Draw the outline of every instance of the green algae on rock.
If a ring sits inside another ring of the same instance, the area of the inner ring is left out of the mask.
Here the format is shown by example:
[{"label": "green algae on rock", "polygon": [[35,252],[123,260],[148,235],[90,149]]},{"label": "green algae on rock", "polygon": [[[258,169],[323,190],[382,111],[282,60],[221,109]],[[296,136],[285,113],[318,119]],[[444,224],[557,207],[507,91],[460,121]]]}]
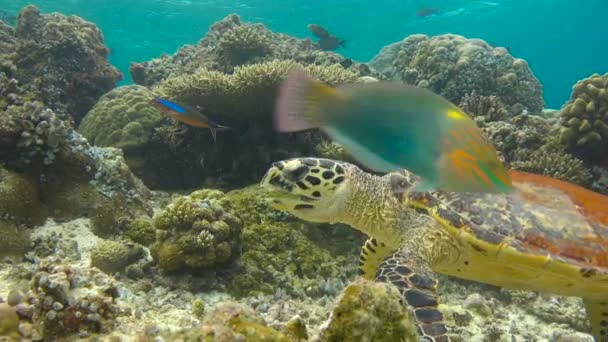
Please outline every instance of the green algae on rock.
[{"label": "green algae on rock", "polygon": [[155,226],[159,231],[156,242],[151,246],[151,251],[158,261],[160,268],[167,272],[176,272],[184,269],[203,270],[226,262],[238,254],[242,224],[236,216],[222,206],[218,200],[224,194],[216,190],[200,190],[192,193],[188,196],[177,197],[154,218]]},{"label": "green algae on rock", "polygon": [[119,272],[123,272],[128,265],[138,260],[143,254],[143,249],[139,246],[132,244],[127,244],[123,242],[110,240],[103,240],[92,249],[90,255],[91,266],[97,268],[106,273],[111,274]]},{"label": "green algae on rock", "polygon": [[408,84],[429,89],[455,103],[460,103],[464,95],[473,91],[486,96],[493,95],[499,97],[513,114],[519,114],[524,107],[530,112],[540,112],[543,108],[542,87],[524,60],[513,58],[504,48],[493,48],[481,39],[468,39],[460,35],[447,34],[430,37],[419,34],[413,34],[401,41],[385,47],[370,61],[370,67],[390,79],[400,79]]},{"label": "green algae on rock", "polygon": [[401,304],[399,291],[392,285],[385,283],[378,283],[359,278],[343,290],[328,320],[322,329],[319,337],[321,341],[335,342],[376,341],[381,342],[404,341],[411,342],[418,341],[417,329],[410,320],[407,309]]},{"label": "green algae on rock", "polygon": [[576,83],[573,87],[571,98],[561,109],[561,123],[560,140],[575,156],[594,161],[604,162],[608,160],[608,115],[608,72],[602,76],[595,74]]},{"label": "green algae on rock", "polygon": [[[240,297],[262,293],[271,294],[280,289],[295,297],[319,297],[336,294],[339,288],[356,274],[356,254],[359,246],[362,242],[362,236],[341,227],[334,228],[327,225],[318,225],[299,222],[290,217],[272,210],[260,196],[260,188],[255,185],[244,189],[228,192],[223,200],[225,207],[235,209],[243,221],[242,244],[242,254],[236,261],[235,267],[229,276],[228,290],[234,295]],[[342,241],[339,245],[331,241]]]}]

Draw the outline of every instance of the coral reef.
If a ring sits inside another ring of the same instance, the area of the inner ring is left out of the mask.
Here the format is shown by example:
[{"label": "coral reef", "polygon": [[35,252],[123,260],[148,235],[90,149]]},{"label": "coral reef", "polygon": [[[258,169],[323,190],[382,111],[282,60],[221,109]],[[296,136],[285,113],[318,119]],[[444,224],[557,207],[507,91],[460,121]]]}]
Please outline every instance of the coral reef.
[{"label": "coral reef", "polygon": [[511,168],[518,170],[539,174],[556,178],[587,187],[591,186],[593,176],[582,161],[566,153],[561,153],[553,151],[549,151],[545,148],[541,148],[533,151],[522,149],[516,150],[511,163]]},{"label": "coral reef", "polygon": [[265,62],[235,67],[233,75],[202,68],[193,73],[170,77],[154,87],[153,92],[162,97],[180,101],[201,108],[202,113],[231,128],[220,133],[216,142],[208,132],[166,119],[158,121],[160,113],[151,108],[149,92],[140,86],[122,87],[107,94],[83,120],[79,131],[99,145],[123,148],[128,165],[151,188],[171,189],[176,188],[190,188],[202,185],[224,187],[228,184],[234,187],[247,185],[257,181],[267,166],[274,160],[294,155],[315,153],[319,144],[327,140],[317,131],[297,133],[283,139],[278,139],[272,127],[272,114],[277,87],[291,68],[298,67],[307,71],[314,77],[330,85],[360,81],[357,74],[339,65],[303,65],[290,60],[274,60]]},{"label": "coral reef", "polygon": [[561,109],[561,123],[560,141],[576,156],[598,162],[604,162],[608,161],[608,119],[608,73],[602,76],[595,74],[576,83],[573,87],[571,98]]},{"label": "coral reef", "polygon": [[141,247],[133,244],[126,244],[118,241],[104,240],[93,248],[90,254],[91,266],[109,274],[113,274],[119,272],[123,272],[128,265],[140,259],[144,252]]},{"label": "coral reef", "polygon": [[139,149],[145,146],[149,143],[155,127],[157,127],[162,117],[160,112],[153,105],[151,100],[155,97],[147,88],[140,86],[124,86],[115,89],[102,96],[81,122],[78,131],[91,143],[98,146],[110,146],[120,148],[127,152]]},{"label": "coral reef", "polygon": [[463,96],[459,106],[462,109],[472,117],[479,123],[483,124],[484,123],[498,121],[506,121],[510,116],[500,98],[496,96],[483,96],[474,91],[470,93]]},{"label": "coral reef", "polygon": [[494,144],[497,150],[504,156],[507,161],[513,160],[515,151],[519,149],[535,150],[548,143],[548,138],[552,135],[548,134],[553,130],[551,124],[544,118],[534,115],[522,114],[511,118],[506,121],[495,121],[481,124],[482,129],[486,135]]},{"label": "coral reef", "polygon": [[108,50],[104,45],[102,35],[95,25],[75,16],[67,16],[57,13],[42,15],[35,6],[31,5],[22,9],[19,14],[15,34],[15,51],[13,59],[16,70],[13,76],[23,84],[28,84],[46,105],[57,111],[67,111],[77,122],[89,110],[101,95],[114,87],[116,82],[122,78],[121,74],[107,62]]},{"label": "coral reef", "polygon": [[418,341],[418,335],[415,327],[410,320],[407,310],[401,303],[399,291],[391,285],[384,283],[376,283],[361,279],[357,279],[345,288],[339,298],[328,320],[321,329],[320,341]]},{"label": "coral reef", "polygon": [[[362,242],[362,236],[341,227],[333,229],[326,225],[319,226],[294,220],[272,211],[265,202],[259,200],[257,185],[245,189],[229,192],[223,200],[227,208],[238,208],[238,214],[244,223],[242,237],[242,254],[236,261],[235,267],[229,276],[229,291],[238,297],[256,295],[262,293],[271,294],[281,290],[293,297],[321,297],[327,295],[335,295],[340,288],[356,274],[354,257]],[[329,241],[340,241],[340,244],[333,244]]]},{"label": "coral reef", "polygon": [[429,89],[445,97],[455,103],[460,103],[464,95],[475,91],[478,95],[497,96],[509,108],[510,113],[519,114],[524,108],[529,112],[539,112],[543,109],[542,88],[524,60],[513,58],[504,48],[493,48],[482,40],[466,38],[458,35],[448,34],[431,37],[425,35],[415,34],[382,49],[379,54],[370,61],[370,67],[390,79],[400,79],[409,84]]},{"label": "coral reef", "polygon": [[284,60],[289,59],[303,64],[326,65],[340,64],[356,73],[364,75],[373,74],[366,65],[358,63],[332,52],[322,51],[308,39],[300,40],[287,35],[269,31],[263,25],[257,24],[242,23],[238,15],[232,14],[212,25],[209,31],[196,45],[186,45],[181,48],[172,56],[165,55],[147,62],[130,64],[130,73],[133,80],[138,84],[150,87],[172,75],[177,76],[190,74],[202,68],[215,71],[231,72],[234,67],[246,64],[257,63],[279,59]]},{"label": "coral reef", "polygon": [[191,74],[169,77],[158,85],[154,90],[162,97],[175,99],[205,108],[206,112],[222,117],[231,116],[235,119],[244,120],[255,118],[270,121],[277,90],[281,82],[292,68],[300,68],[309,73],[312,77],[332,86],[358,81],[358,74],[344,68],[338,64],[324,66],[310,65],[303,65],[292,60],[273,60],[271,61],[244,66],[236,67],[232,75],[228,75],[215,71],[211,71],[203,68]]},{"label": "coral reef", "polygon": [[153,254],[164,271],[175,272],[185,269],[202,270],[224,263],[237,254],[240,245],[241,221],[229,211],[224,208],[218,200],[224,194],[216,190],[198,190],[187,196],[181,196],[175,199],[160,213],[154,219],[156,228],[160,231],[157,240],[151,248]]}]

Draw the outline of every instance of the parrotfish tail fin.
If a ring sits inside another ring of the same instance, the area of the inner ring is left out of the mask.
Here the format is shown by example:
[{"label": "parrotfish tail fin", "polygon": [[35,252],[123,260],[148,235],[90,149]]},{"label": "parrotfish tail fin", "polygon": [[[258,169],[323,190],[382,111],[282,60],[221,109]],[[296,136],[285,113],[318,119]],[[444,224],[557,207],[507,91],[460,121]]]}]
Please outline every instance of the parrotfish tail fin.
[{"label": "parrotfish tail fin", "polygon": [[275,107],[274,120],[275,129],[281,132],[296,132],[319,127],[319,121],[321,113],[321,106],[324,100],[329,96],[335,95],[335,90],[322,84],[312,79],[302,70],[292,70],[281,86],[279,92]]},{"label": "parrotfish tail fin", "polygon": [[442,145],[442,152],[437,160],[439,173],[438,187],[445,191],[468,192],[488,192],[493,193],[510,191],[512,186],[511,180],[506,168],[500,160],[494,147],[483,135],[482,131],[471,118],[456,106],[446,112],[447,123],[444,137],[441,137]]},{"label": "parrotfish tail fin", "polygon": [[339,46],[344,47],[342,48],[347,48],[346,44],[346,40],[344,39],[340,39],[339,42]]}]

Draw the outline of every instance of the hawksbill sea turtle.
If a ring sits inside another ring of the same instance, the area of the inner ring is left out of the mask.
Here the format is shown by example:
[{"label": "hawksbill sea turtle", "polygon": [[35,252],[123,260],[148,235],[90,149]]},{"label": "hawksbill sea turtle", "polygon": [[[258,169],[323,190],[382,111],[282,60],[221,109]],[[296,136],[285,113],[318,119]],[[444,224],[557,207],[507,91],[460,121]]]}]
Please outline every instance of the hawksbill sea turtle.
[{"label": "hawksbill sea turtle", "polygon": [[382,176],[372,175],[349,163],[318,158],[298,158],[275,162],[260,182],[273,207],[310,222],[345,223],[369,236],[360,254],[360,272],[365,278],[392,283],[398,288],[422,339],[429,341],[449,341],[443,315],[438,309],[436,272],[456,277],[506,288],[582,297],[592,328],[592,333],[597,341],[608,341],[608,198],[572,184],[548,177],[512,171],[513,191],[506,193],[409,192],[420,177],[406,171],[393,172]]}]

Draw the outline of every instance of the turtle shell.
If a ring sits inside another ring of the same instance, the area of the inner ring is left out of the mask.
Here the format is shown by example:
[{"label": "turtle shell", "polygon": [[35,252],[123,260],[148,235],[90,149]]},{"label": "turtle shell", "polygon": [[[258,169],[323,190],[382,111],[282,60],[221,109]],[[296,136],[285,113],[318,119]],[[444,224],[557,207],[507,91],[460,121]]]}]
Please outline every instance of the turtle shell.
[{"label": "turtle shell", "polygon": [[425,212],[433,211],[434,216],[443,220],[452,227],[464,230],[477,239],[493,245],[509,246],[524,254],[549,256],[553,259],[585,269],[594,270],[608,270],[608,197],[593,192],[572,184],[552,178],[520,172],[510,171],[514,189],[509,193],[456,193],[448,192],[412,193],[407,195],[408,205]]}]

